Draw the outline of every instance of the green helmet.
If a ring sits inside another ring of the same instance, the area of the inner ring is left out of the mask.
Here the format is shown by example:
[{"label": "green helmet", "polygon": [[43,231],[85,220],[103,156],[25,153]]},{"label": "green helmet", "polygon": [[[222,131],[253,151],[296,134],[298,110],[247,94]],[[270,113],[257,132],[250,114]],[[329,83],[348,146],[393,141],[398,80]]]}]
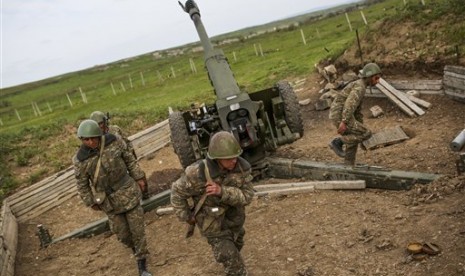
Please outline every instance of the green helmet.
[{"label": "green helmet", "polygon": [[90,115],[90,119],[96,121],[99,125],[100,123],[104,123],[106,124],[108,119],[106,115],[103,112],[99,111],[95,111]]},{"label": "green helmet", "polygon": [[226,131],[221,131],[216,133],[211,137],[209,145],[208,150],[207,156],[211,159],[228,159],[238,157],[242,153],[242,149],[239,144],[235,137],[230,133]]},{"label": "green helmet", "polygon": [[88,119],[83,121],[82,121],[79,126],[77,131],[77,135],[79,138],[94,137],[102,136],[103,134],[97,122],[93,120]]},{"label": "green helmet", "polygon": [[360,73],[361,77],[366,78],[379,74],[381,74],[381,70],[379,66],[375,63],[367,63],[363,68]]}]

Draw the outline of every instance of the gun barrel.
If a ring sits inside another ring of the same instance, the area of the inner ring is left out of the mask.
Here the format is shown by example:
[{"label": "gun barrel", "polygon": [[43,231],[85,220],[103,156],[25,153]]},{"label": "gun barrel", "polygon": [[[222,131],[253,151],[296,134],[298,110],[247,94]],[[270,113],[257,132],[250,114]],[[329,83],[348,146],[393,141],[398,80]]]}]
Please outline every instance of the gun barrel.
[{"label": "gun barrel", "polygon": [[204,58],[209,77],[218,99],[222,100],[241,93],[240,89],[234,77],[234,75],[222,50],[214,49],[212,44],[201,19],[199,8],[193,0],[188,0],[183,8],[190,16],[193,21],[200,39],[204,52]]}]

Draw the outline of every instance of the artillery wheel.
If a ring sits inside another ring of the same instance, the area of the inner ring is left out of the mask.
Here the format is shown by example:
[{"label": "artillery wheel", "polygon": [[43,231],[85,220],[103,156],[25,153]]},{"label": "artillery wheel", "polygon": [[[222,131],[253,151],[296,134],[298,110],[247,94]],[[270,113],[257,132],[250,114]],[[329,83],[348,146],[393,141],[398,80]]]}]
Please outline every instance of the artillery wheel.
[{"label": "artillery wheel", "polygon": [[173,147],[178,157],[183,168],[185,168],[196,161],[195,153],[191,143],[191,139],[187,130],[185,122],[181,112],[174,112],[169,115],[169,122],[171,133],[171,139]]},{"label": "artillery wheel", "polygon": [[300,108],[297,97],[295,94],[293,89],[290,84],[286,81],[281,81],[276,84],[284,104],[286,121],[291,132],[295,133],[299,133],[300,137],[302,137],[304,132],[302,119],[300,112]]}]

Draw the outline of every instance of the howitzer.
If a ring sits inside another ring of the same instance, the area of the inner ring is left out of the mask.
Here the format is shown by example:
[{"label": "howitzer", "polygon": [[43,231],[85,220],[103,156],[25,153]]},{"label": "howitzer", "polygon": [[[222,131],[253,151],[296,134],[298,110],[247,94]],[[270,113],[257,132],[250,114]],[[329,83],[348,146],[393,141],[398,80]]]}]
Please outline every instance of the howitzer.
[{"label": "howitzer", "polygon": [[217,98],[214,104],[200,107],[192,106],[191,110],[183,112],[177,111],[169,114],[169,121],[171,132],[171,141],[181,163],[184,168],[199,159],[205,158],[210,138],[213,133],[223,130],[231,132],[238,141],[243,151],[242,157],[249,161],[254,169],[262,169],[266,167],[264,160],[267,151],[273,151],[280,145],[294,142],[303,135],[303,126],[297,97],[289,83],[285,81],[280,81],[271,88],[248,94],[247,92],[241,91],[227,60],[222,50],[214,49],[201,20],[199,8],[193,0],[188,0],[184,5],[179,2],[183,10],[189,14],[195,26],[204,50],[204,59],[209,78]]}]

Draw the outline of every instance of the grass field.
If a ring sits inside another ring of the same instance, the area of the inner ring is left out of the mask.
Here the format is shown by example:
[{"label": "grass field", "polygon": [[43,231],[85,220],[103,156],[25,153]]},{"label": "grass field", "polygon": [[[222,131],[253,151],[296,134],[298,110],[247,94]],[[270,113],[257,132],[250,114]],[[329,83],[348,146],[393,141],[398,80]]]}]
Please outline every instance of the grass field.
[{"label": "grass field", "polygon": [[[155,52],[160,54],[161,58],[156,58],[153,52],[76,72],[0,90],[0,100],[1,186],[0,197],[15,188],[18,184],[33,183],[46,175],[70,166],[70,160],[79,142],[73,132],[81,120],[87,118],[92,111],[99,110],[110,113],[112,123],[118,125],[132,135],[168,117],[168,106],[178,110],[188,108],[192,102],[214,102],[215,97],[204,67],[203,52],[191,51],[200,44],[192,44]],[[335,58],[356,41],[355,28],[362,37],[375,22],[392,17],[413,15],[404,5],[404,0],[388,0],[371,5],[353,4],[322,12],[318,12],[257,27],[233,32],[213,38],[213,42],[237,37],[237,42],[216,47],[223,50],[228,59],[237,81],[242,89],[251,93],[271,86],[280,80],[302,78],[314,70],[314,64],[325,58]],[[38,164],[48,164],[41,169],[36,168],[26,177],[21,178],[12,174],[12,167],[32,167]],[[245,37],[259,30],[268,30],[264,34],[246,39]],[[415,9],[420,8],[420,0],[410,1]],[[353,30],[351,32],[344,12],[346,10]],[[197,73],[191,71],[190,59],[194,62]],[[287,26],[275,31],[271,31],[275,26]],[[369,25],[362,20],[362,11]],[[306,44],[302,41],[303,32]],[[298,27],[291,24],[298,22]],[[454,2],[461,2],[457,0],[448,0]]]}]

